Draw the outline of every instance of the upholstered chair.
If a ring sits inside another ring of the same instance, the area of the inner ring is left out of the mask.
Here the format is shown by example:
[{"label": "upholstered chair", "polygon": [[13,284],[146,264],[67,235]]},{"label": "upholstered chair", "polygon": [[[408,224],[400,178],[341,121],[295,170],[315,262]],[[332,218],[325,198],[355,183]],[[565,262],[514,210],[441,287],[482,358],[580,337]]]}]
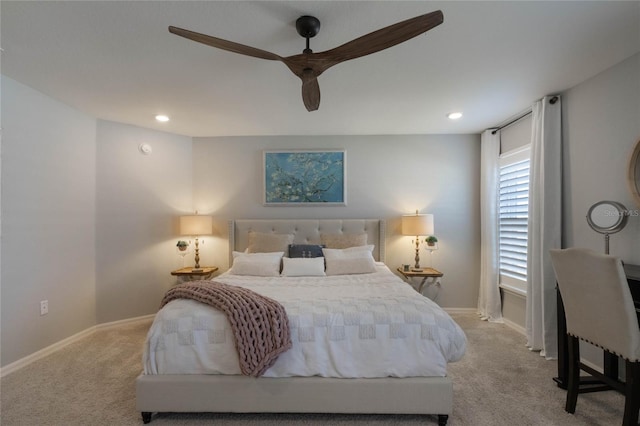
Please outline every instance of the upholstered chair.
[{"label": "upholstered chair", "polygon": [[[599,254],[593,251],[578,248],[549,251],[556,275],[558,287],[564,303],[569,346],[568,351],[568,389],[565,410],[570,413],[575,413],[579,388],[580,369],[585,371],[625,394],[625,404],[623,426],[637,426],[640,406],[640,329],[632,297],[620,259],[613,256]],[[625,360],[626,376],[624,384],[610,379],[592,368],[580,362],[579,339],[593,344]]]}]

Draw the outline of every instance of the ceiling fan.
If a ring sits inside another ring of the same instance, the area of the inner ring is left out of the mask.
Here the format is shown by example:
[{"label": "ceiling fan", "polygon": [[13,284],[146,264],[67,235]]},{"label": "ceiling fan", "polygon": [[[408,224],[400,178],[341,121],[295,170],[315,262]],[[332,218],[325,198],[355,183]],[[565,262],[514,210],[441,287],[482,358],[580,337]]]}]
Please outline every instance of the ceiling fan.
[{"label": "ceiling fan", "polygon": [[443,14],[439,10],[388,26],[353,40],[333,49],[318,53],[314,53],[309,47],[309,39],[317,35],[320,29],[320,21],[312,16],[302,16],[296,20],[296,27],[298,34],[306,39],[306,47],[301,54],[285,57],[270,52],[222,39],[169,25],[169,31],[176,35],[217,48],[245,55],[263,59],[279,61],[283,63],[297,76],[302,80],[302,96],[304,104],[308,111],[313,111],[318,109],[320,101],[320,91],[317,79],[324,71],[333,66],[342,62],[371,54],[396,45],[419,35],[435,27],[443,22]]}]

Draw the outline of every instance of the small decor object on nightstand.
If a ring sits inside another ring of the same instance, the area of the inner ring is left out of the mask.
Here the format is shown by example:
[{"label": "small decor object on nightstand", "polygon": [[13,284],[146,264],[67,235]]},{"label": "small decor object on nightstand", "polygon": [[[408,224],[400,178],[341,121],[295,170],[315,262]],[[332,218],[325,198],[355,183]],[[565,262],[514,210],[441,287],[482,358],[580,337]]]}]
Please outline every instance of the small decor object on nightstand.
[{"label": "small decor object on nightstand", "polygon": [[189,243],[185,241],[181,240],[179,240],[176,245],[176,252],[181,258],[181,266],[184,267],[184,259],[186,255],[190,253],[189,247]]},{"label": "small decor object on nightstand", "polygon": [[429,266],[432,267],[433,265],[433,251],[438,250],[438,240],[436,236],[430,235],[432,236],[428,236],[425,240],[425,249],[429,251]]},{"label": "small decor object on nightstand", "polygon": [[425,241],[427,247],[425,248],[428,250],[437,250],[438,248],[438,240],[436,236],[431,235],[426,238]]}]

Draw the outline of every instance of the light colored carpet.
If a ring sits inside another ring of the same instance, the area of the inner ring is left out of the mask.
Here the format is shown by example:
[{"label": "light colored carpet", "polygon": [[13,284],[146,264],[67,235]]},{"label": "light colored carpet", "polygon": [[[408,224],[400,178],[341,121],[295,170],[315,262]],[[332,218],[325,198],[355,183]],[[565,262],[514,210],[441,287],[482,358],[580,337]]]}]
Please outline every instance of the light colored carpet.
[{"label": "light colored carpet", "polygon": [[[556,362],[543,360],[539,355],[526,349],[524,337],[504,325],[481,322],[474,314],[454,314],[454,318],[466,332],[469,343],[464,360],[449,365],[449,374],[454,384],[454,413],[449,419],[449,425],[497,426],[506,425],[621,425],[624,401],[622,395],[612,391],[580,395],[576,415],[564,413],[565,391],[558,388],[552,380],[556,373]],[[135,409],[135,379],[141,370],[142,344],[150,323],[144,322],[99,331],[51,355],[7,376],[0,381],[1,426],[28,425],[142,425],[140,414]],[[154,415],[151,425],[278,425],[422,425],[437,424],[436,416],[398,415],[253,414],[222,414],[202,413],[188,414],[166,413]]]}]

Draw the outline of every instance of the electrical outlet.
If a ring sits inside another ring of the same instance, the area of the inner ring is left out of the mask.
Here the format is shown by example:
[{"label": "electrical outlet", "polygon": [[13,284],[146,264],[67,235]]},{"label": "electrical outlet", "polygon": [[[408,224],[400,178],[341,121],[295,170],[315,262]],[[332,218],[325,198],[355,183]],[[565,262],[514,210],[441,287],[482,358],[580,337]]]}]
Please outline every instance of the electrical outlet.
[{"label": "electrical outlet", "polygon": [[40,302],[40,315],[42,316],[48,314],[48,300],[44,300]]}]

